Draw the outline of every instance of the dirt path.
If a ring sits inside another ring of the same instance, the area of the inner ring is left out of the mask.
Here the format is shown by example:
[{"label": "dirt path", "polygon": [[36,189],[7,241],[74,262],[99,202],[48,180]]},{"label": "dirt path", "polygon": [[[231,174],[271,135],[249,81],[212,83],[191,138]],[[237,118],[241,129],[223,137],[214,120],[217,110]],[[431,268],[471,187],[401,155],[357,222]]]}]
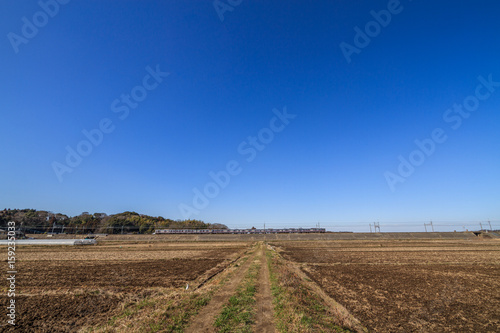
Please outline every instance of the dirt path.
[{"label": "dirt path", "polygon": [[256,256],[257,251],[254,251],[246,261],[222,287],[206,306],[193,319],[190,325],[185,330],[186,333],[190,333],[215,332],[213,325],[215,319],[220,313],[224,305],[235,292],[238,286],[245,276],[249,268]]},{"label": "dirt path", "polygon": [[259,253],[261,264],[257,287],[256,302],[256,321],[255,332],[262,333],[272,333],[276,332],[273,320],[273,310],[269,276],[269,270],[266,259],[265,252],[265,244],[260,244]]}]

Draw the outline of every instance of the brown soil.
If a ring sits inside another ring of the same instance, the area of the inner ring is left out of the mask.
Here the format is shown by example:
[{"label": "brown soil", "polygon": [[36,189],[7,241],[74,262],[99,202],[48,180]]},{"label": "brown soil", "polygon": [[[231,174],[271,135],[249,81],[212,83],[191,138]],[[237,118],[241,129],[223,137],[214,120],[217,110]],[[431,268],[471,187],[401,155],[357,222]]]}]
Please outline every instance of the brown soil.
[{"label": "brown soil", "polygon": [[[303,271],[326,291],[330,296],[343,305],[372,332],[500,332],[500,245],[497,241],[484,244],[465,242],[460,250],[456,249],[456,241],[451,244],[444,242],[427,244],[430,248],[426,248],[425,244],[408,243],[405,250],[404,243],[391,244],[386,242],[363,244],[359,244],[351,250],[326,242],[315,246],[300,244],[284,244],[283,254],[288,258],[302,264]],[[377,247],[385,247],[393,245],[394,249],[373,250]]]},{"label": "brown soil", "polygon": [[[109,260],[119,261],[136,260],[180,259],[230,259],[235,257],[245,246],[219,246],[216,244],[209,244],[203,243],[206,247],[198,246],[169,246],[162,244],[127,244],[107,246],[105,245],[78,247],[80,246],[18,246],[17,251],[18,260],[23,261],[69,261],[90,260],[94,261]],[[0,251],[0,260],[7,260],[7,251]]]},{"label": "brown soil", "polygon": [[[105,320],[115,311],[117,306],[121,301],[119,297],[107,295],[69,295],[18,296],[16,299],[16,329],[8,326],[0,327],[0,332],[77,332],[80,327],[84,325],[95,325]],[[2,296],[1,299],[2,309],[9,301],[8,297]]]},{"label": "brown soil", "polygon": [[[236,245],[216,247],[211,244],[181,244],[176,247],[168,244],[141,245],[122,243],[118,246],[103,246],[75,247],[62,246],[50,247],[35,247],[25,246],[18,248],[18,256],[16,280],[16,332],[77,332],[83,327],[104,325],[111,318],[121,313],[125,305],[152,294],[169,290],[175,295],[175,290],[184,291],[186,284],[193,288],[209,276],[225,268],[231,261],[242,253],[248,244],[242,243]],[[0,305],[5,309],[10,299],[6,295],[7,286],[5,279],[1,286]],[[0,324],[0,332],[13,331],[12,327],[6,326],[6,320]]]},{"label": "brown soil", "polygon": [[123,291],[155,287],[178,287],[185,286],[187,282],[193,281],[205,272],[223,262],[223,260],[216,259],[182,260],[159,260],[139,262],[135,261],[117,262],[102,261],[98,262],[85,261],[81,262],[66,261],[60,262],[22,262],[18,264],[18,287],[24,292],[32,292],[32,290],[83,289],[93,289],[110,288],[115,291]]}]

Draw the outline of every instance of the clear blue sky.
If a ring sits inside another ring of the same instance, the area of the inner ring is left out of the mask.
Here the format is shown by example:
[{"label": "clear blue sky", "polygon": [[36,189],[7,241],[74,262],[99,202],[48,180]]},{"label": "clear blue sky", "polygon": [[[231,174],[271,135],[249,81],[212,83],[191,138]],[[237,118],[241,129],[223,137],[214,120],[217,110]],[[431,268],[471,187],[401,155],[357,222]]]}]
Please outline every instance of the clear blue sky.
[{"label": "clear blue sky", "polygon": [[[127,210],[174,219],[194,218],[235,227],[268,226],[314,226],[317,222],[334,230],[368,230],[368,222],[378,221],[389,230],[423,230],[422,222],[433,220],[445,229],[490,220],[500,229],[500,83],[500,4],[496,1],[372,1],[240,1],[227,2],[197,1],[43,1],[45,9],[36,1],[2,1],[0,5],[0,88],[0,143],[0,208],[36,208],[78,216],[82,211],[116,213]],[[414,142],[429,139],[438,128],[447,139],[425,155]],[[213,183],[209,173],[225,170],[229,162],[234,170],[226,187]],[[68,149],[87,153],[71,167],[67,162]],[[411,172],[401,167],[400,155],[408,162],[411,154],[416,165]],[[100,127],[109,133],[95,134],[93,145],[83,133]],[[462,110],[464,116],[452,110],[454,104],[461,105],[466,101],[471,112]],[[203,193],[207,184],[210,198],[198,199],[193,188]],[[294,118],[274,118],[284,110]],[[379,14],[380,23],[375,23],[371,10]]]}]

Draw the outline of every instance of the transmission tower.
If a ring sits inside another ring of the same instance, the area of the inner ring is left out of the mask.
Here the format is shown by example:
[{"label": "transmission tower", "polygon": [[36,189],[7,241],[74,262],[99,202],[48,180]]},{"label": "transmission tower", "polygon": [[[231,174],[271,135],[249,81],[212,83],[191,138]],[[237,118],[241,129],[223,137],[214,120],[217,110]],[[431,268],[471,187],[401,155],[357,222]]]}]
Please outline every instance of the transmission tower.
[{"label": "transmission tower", "polygon": [[[481,229],[479,230],[485,230],[487,229],[483,229],[483,225],[482,222],[479,222]],[[488,223],[490,230],[492,230],[491,223],[489,220]]]},{"label": "transmission tower", "polygon": [[424,225],[425,231],[428,232],[427,230],[427,226],[430,226],[433,233],[434,231],[433,223],[431,220],[430,223],[426,224],[425,222]]},{"label": "transmission tower", "polygon": [[379,222],[374,222],[373,225],[373,232],[372,229],[372,224],[370,223],[369,225],[370,229],[370,233],[375,232],[377,232],[377,229],[379,233],[380,231],[380,227]]}]

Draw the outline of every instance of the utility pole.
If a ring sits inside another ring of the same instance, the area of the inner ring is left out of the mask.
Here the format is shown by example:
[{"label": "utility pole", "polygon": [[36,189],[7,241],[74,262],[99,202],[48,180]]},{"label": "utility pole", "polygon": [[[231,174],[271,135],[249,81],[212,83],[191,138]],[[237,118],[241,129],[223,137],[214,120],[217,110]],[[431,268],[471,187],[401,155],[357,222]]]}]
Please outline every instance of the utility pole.
[{"label": "utility pole", "polygon": [[372,233],[372,227],[371,223],[369,224],[370,228],[370,233]]},{"label": "utility pole", "polygon": [[491,231],[492,231],[491,223],[488,219],[488,223]]},{"label": "utility pole", "polygon": [[380,227],[379,222],[374,222],[374,230],[376,233],[378,228],[378,232],[382,232],[380,231]]}]

